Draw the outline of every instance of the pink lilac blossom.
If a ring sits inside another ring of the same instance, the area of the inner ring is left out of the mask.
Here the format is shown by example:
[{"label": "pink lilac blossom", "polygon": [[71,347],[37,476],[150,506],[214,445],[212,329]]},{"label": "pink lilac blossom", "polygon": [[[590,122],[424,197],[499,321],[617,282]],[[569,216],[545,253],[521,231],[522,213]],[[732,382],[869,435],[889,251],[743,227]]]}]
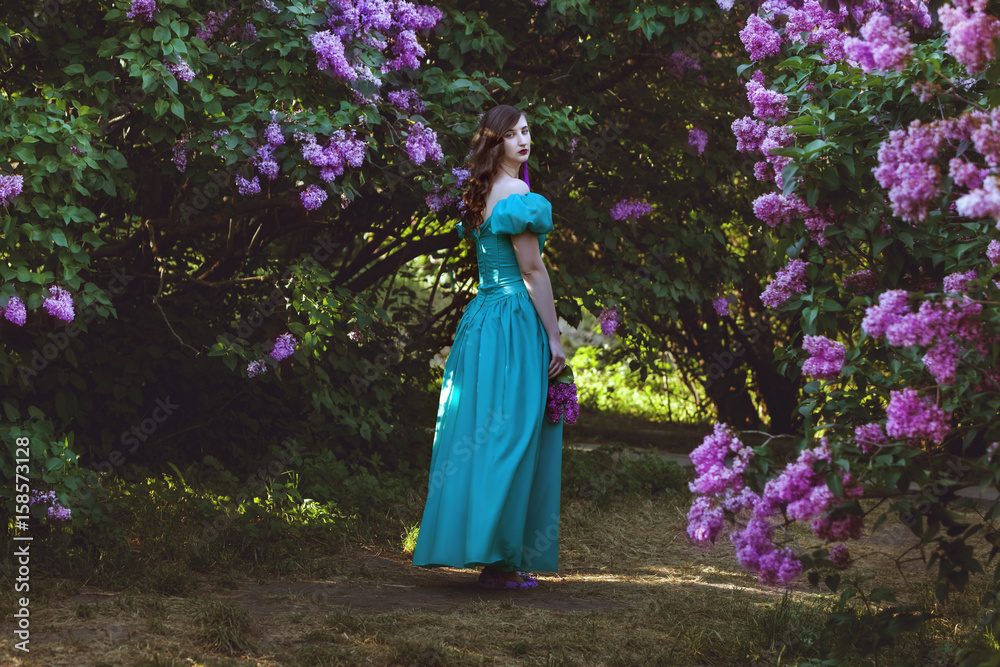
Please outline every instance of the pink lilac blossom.
[{"label": "pink lilac blossom", "polygon": [[836,512],[831,515],[815,518],[812,522],[811,526],[817,537],[830,541],[843,541],[848,539],[861,540],[864,523],[864,518],[858,515],[844,512]]},{"label": "pink lilac blossom", "polygon": [[763,77],[756,77],[746,83],[747,99],[753,106],[753,115],[757,118],[764,120],[781,120],[787,116],[787,96],[767,88],[758,79]]},{"label": "pink lilac blossom", "polygon": [[151,21],[153,17],[153,13],[157,11],[156,0],[133,0],[130,8],[127,17],[131,19],[141,18],[145,22]]},{"label": "pink lilac blossom", "polygon": [[714,542],[724,525],[724,515],[723,508],[715,506],[711,498],[707,496],[700,496],[692,504],[687,516],[688,522],[687,533],[695,543]]},{"label": "pink lilac blossom", "polygon": [[65,290],[57,286],[52,286],[48,289],[50,296],[43,300],[43,305],[49,314],[66,322],[70,322],[75,318],[74,307],[71,295]]},{"label": "pink lilac blossom", "polygon": [[967,162],[959,158],[952,158],[949,162],[949,174],[955,184],[961,186],[968,188],[971,190],[979,188],[983,185],[985,179],[990,173],[990,169],[981,169],[973,163]]},{"label": "pink lilac blossom", "polygon": [[652,205],[644,201],[637,199],[627,199],[617,202],[610,211],[611,219],[618,221],[622,221],[631,218],[636,219],[653,211]]},{"label": "pink lilac blossom", "polygon": [[880,424],[874,422],[856,427],[854,434],[856,442],[863,452],[870,453],[876,447],[883,445],[887,442],[887,438]]},{"label": "pink lilac blossom", "polygon": [[905,130],[894,130],[890,132],[889,139],[882,143],[878,152],[878,165],[873,172],[881,186],[888,189],[891,206],[894,214],[910,222],[925,220],[933,206],[933,201],[938,194],[941,177],[940,168],[934,162],[943,143],[954,130],[954,123],[950,121],[934,121],[926,125],[917,119]]},{"label": "pink lilac blossom", "polygon": [[420,123],[416,122],[410,129],[407,138],[405,149],[410,158],[418,165],[430,159],[440,162],[444,159],[443,151],[438,143],[436,132]]},{"label": "pink lilac blossom", "polygon": [[747,467],[749,459],[753,456],[753,449],[744,445],[727,424],[717,422],[711,434],[706,436],[701,444],[689,455],[698,477],[688,485],[693,493],[706,494],[724,494],[728,488],[738,491],[745,486],[743,475]]},{"label": "pink lilac blossom", "polygon": [[855,60],[867,72],[874,70],[903,70],[912,57],[913,46],[910,41],[908,31],[903,28],[893,25],[891,18],[887,14],[879,13],[873,15],[861,29],[861,39],[850,37],[846,38],[844,47],[849,57]]},{"label": "pink lilac blossom", "polygon": [[844,544],[838,543],[832,545],[829,550],[828,560],[837,567],[846,567],[851,563],[851,559],[848,547]]},{"label": "pink lilac blossom", "polygon": [[562,419],[565,424],[571,425],[576,423],[579,412],[577,393],[577,385],[573,382],[550,382],[548,386],[546,410],[549,422],[555,424]]},{"label": "pink lilac blossom", "polygon": [[943,279],[943,291],[948,292],[963,292],[967,291],[967,284],[977,278],[976,270],[970,270],[965,272],[958,272],[950,274]]},{"label": "pink lilac blossom", "polygon": [[751,15],[748,19],[745,27],[740,31],[739,35],[751,60],[757,61],[779,53],[782,39],[772,26],[756,15]]},{"label": "pink lilac blossom", "polygon": [[988,245],[986,254],[987,258],[993,266],[1000,264],[1000,241],[992,240]]},{"label": "pink lilac blossom", "polygon": [[802,349],[812,356],[805,361],[802,367],[803,373],[821,379],[832,380],[839,376],[845,362],[846,347],[841,343],[830,340],[822,336],[814,336],[808,335],[804,337]]},{"label": "pink lilac blossom", "polygon": [[327,192],[315,185],[311,185],[300,192],[300,197],[303,205],[306,210],[313,210],[318,209],[327,198]]},{"label": "pink lilac blossom", "polygon": [[599,317],[602,334],[608,336],[614,336],[619,324],[619,312],[616,306],[615,308],[603,308],[600,313]]},{"label": "pink lilac blossom", "polygon": [[741,152],[759,152],[761,149],[761,144],[766,138],[768,131],[768,125],[761,121],[746,116],[733,122],[731,127],[737,139],[737,150]]},{"label": "pink lilac blossom", "polygon": [[176,63],[168,62],[164,63],[165,67],[179,80],[186,82],[190,82],[195,78],[196,74],[188,64],[182,60]]},{"label": "pink lilac blossom", "polygon": [[248,196],[252,196],[260,193],[261,189],[259,179],[256,175],[249,181],[240,175],[237,175],[235,180],[241,195]]},{"label": "pink lilac blossom", "polygon": [[851,274],[847,274],[843,276],[843,285],[844,289],[860,294],[868,293],[877,290],[879,286],[878,280],[873,270],[864,269]]},{"label": "pink lilac blossom", "polygon": [[862,329],[870,336],[874,338],[881,338],[889,328],[910,312],[908,305],[908,292],[904,290],[889,290],[879,296],[879,304],[866,308],[866,314],[862,322]]},{"label": "pink lilac blossom", "polygon": [[15,197],[22,193],[23,186],[23,176],[19,175],[0,175],[0,205],[5,206]]},{"label": "pink lilac blossom", "polygon": [[707,132],[697,128],[694,128],[689,131],[688,142],[689,144],[697,149],[699,155],[703,154],[709,138]]},{"label": "pink lilac blossom", "polygon": [[0,313],[10,322],[18,326],[23,326],[26,321],[26,309],[22,300],[15,295],[9,298],[8,303],[6,307],[0,307]]},{"label": "pink lilac blossom", "polygon": [[756,517],[749,520],[745,528],[731,533],[730,538],[736,548],[736,556],[739,563],[746,569],[758,573],[759,583],[767,585],[790,584],[801,571],[803,566],[790,549],[776,547],[772,540],[774,528],[765,520]]},{"label": "pink lilac blossom", "polygon": [[944,31],[949,34],[944,49],[953,56],[972,74],[982,72],[995,56],[995,40],[1000,34],[1000,21],[985,12],[986,0],[957,0],[952,4],[945,4],[938,9],[938,15]]},{"label": "pink lilac blossom", "polygon": [[790,260],[787,266],[783,269],[778,271],[775,280],[770,283],[760,297],[765,306],[775,308],[783,304],[794,294],[801,294],[805,288],[806,271],[808,267],[808,263],[802,260]]},{"label": "pink lilac blossom", "polygon": [[945,339],[939,341],[921,357],[926,370],[935,378],[936,383],[943,385],[954,384],[956,378],[955,374],[957,369],[959,358],[963,350],[955,340]]},{"label": "pink lilac blossom", "polygon": [[901,391],[892,391],[886,411],[887,418],[886,431],[889,437],[896,439],[929,440],[937,444],[941,443],[950,430],[951,414],[943,410],[932,401],[921,397],[914,389],[905,388]]},{"label": "pink lilac blossom", "polygon": [[290,333],[286,333],[277,337],[269,356],[279,362],[293,354],[298,344],[294,336]]},{"label": "pink lilac blossom", "polygon": [[959,198],[955,202],[955,208],[959,215],[971,218],[990,218],[997,221],[997,228],[1000,229],[1000,179],[994,175],[985,179],[982,187],[973,190]]}]

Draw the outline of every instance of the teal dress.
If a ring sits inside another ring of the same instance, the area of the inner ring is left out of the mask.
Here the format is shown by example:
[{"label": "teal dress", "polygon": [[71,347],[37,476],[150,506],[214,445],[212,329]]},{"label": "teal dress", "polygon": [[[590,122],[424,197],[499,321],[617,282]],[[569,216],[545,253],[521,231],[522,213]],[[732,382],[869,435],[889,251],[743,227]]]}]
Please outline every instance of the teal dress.
[{"label": "teal dress", "polygon": [[550,203],[539,194],[511,195],[497,203],[490,216],[476,232],[479,287],[462,316],[445,366],[433,445],[427,498],[412,561],[423,568],[445,566],[467,568],[490,565],[502,570],[557,572],[561,469],[562,421],[552,425],[545,416],[550,356],[547,335],[523,281],[510,236],[528,230],[538,233],[539,253],[544,249],[545,235],[553,229]]}]

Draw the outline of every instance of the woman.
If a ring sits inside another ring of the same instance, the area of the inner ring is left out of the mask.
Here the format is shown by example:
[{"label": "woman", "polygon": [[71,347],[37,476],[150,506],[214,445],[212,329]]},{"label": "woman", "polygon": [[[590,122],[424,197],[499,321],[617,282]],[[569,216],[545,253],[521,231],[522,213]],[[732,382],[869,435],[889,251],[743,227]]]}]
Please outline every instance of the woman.
[{"label": "woman", "polygon": [[565,362],[549,276],[540,257],[546,233],[552,231],[551,204],[517,177],[530,154],[530,134],[525,114],[510,106],[498,105],[485,113],[472,143],[470,176],[463,196],[466,224],[458,223],[459,234],[476,242],[480,289],[463,313],[445,367],[432,454],[428,494],[412,562],[421,567],[450,566],[464,568],[483,566],[478,583],[487,588],[524,589],[537,587],[537,580],[519,570],[557,571],[562,432],[562,423],[551,424],[545,417],[548,381],[564,370]]}]

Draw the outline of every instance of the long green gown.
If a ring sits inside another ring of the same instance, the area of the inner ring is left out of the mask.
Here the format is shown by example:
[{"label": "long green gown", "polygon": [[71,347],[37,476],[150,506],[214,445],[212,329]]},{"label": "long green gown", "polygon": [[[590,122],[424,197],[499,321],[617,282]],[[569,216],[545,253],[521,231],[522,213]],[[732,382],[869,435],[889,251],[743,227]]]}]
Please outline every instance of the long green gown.
[{"label": "long green gown", "polygon": [[449,566],[463,568],[491,565],[502,570],[557,572],[561,469],[562,421],[552,425],[545,416],[550,352],[544,328],[522,279],[510,236],[527,230],[537,232],[541,254],[547,233],[553,230],[550,203],[539,194],[511,195],[497,203],[488,219],[476,231],[479,289],[463,313],[445,366],[434,438],[427,498],[412,563],[424,567]]}]

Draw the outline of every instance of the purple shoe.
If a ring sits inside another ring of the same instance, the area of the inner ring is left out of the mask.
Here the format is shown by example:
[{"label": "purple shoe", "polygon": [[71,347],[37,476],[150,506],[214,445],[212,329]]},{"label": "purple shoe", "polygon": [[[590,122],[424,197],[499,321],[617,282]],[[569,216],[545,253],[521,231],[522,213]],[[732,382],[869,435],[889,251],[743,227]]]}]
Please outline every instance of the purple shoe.
[{"label": "purple shoe", "polygon": [[525,590],[537,587],[537,580],[533,577],[528,576],[518,572],[525,581],[519,582],[509,580],[494,572],[489,572],[484,570],[480,575],[478,581],[478,585],[483,588],[494,590]]}]

